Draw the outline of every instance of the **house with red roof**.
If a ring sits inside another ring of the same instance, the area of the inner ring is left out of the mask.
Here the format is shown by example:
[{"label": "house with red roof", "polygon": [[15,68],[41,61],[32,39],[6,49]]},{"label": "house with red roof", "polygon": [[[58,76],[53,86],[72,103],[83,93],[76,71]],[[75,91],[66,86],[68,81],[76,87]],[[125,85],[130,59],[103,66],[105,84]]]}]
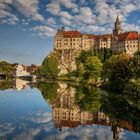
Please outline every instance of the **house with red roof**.
[{"label": "house with red roof", "polygon": [[86,51],[90,49],[94,49],[109,48],[113,51],[118,52],[124,52],[128,54],[133,55],[136,51],[140,51],[140,34],[136,31],[122,32],[121,25],[121,23],[118,16],[117,15],[116,21],[114,25],[114,29],[112,34],[103,34],[99,35],[83,33],[77,30],[74,30],[66,31],[63,26],[62,29],[59,29],[56,34],[54,38],[54,52],[58,54],[59,65],[60,71],[60,75],[62,74],[66,74],[68,71],[69,68],[72,71],[76,69],[75,59],[83,49],[84,50]]},{"label": "house with red roof", "polygon": [[112,41],[112,49],[115,51],[128,53],[127,54],[133,55],[135,52],[140,50],[140,44],[139,40],[140,42],[140,37],[138,32],[136,31],[130,31],[128,32],[121,33],[117,36],[115,37],[117,38]]},{"label": "house with red roof", "polygon": [[14,77],[16,77],[27,76],[28,74],[26,66],[27,65],[19,64],[14,67],[14,72],[13,73]]}]

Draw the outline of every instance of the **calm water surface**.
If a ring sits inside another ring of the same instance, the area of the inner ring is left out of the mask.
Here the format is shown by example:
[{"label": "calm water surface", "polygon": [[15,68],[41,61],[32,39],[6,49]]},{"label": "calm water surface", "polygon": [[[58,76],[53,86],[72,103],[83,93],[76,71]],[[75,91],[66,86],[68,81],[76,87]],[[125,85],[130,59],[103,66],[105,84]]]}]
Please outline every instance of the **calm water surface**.
[{"label": "calm water surface", "polygon": [[74,86],[64,83],[31,83],[17,79],[16,81],[1,81],[0,84],[0,140],[140,140],[140,98],[129,95],[111,93],[107,93],[97,88],[82,86]]}]

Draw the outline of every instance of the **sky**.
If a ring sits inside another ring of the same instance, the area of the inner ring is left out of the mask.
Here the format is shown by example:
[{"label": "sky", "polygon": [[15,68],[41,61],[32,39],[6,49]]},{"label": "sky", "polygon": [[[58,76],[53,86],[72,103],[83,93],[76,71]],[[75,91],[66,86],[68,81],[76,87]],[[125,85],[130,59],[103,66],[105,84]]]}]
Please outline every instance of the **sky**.
[{"label": "sky", "polygon": [[40,65],[45,57],[53,50],[53,39],[55,34],[60,27],[65,27],[66,30],[78,30],[84,33],[103,34],[108,33],[112,33],[117,14],[119,15],[123,32],[124,31],[140,31],[140,0],[0,0],[0,61],[7,61],[13,63],[19,63],[28,65],[33,64]]}]

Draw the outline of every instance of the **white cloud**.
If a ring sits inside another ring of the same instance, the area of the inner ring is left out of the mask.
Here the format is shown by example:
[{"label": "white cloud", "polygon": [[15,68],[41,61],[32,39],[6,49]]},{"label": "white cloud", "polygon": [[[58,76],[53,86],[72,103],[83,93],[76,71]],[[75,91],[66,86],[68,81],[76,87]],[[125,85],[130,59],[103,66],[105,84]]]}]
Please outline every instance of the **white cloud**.
[{"label": "white cloud", "polygon": [[32,30],[36,32],[41,36],[46,37],[50,36],[54,36],[55,32],[56,34],[56,29],[53,28],[46,25],[41,25],[39,26],[33,27]]},{"label": "white cloud", "polygon": [[61,17],[60,20],[63,25],[67,26],[71,26],[72,22],[70,20],[63,17]]},{"label": "white cloud", "polygon": [[25,20],[26,19],[21,19],[22,24],[27,25],[29,24],[30,20],[31,19]]},{"label": "white cloud", "polygon": [[60,2],[59,3],[63,5],[67,8],[74,8],[78,6],[72,1],[74,0],[56,0]]},{"label": "white cloud", "polygon": [[57,15],[59,13],[60,9],[61,9],[59,4],[57,3],[51,3],[46,6],[46,10],[52,14]]},{"label": "white cloud", "polygon": [[80,4],[83,5],[87,2],[84,0],[80,0]]},{"label": "white cloud", "polygon": [[40,133],[41,130],[38,128],[35,129],[31,128],[30,129],[19,134],[14,136],[13,140],[26,140],[24,139],[28,140],[31,140]]},{"label": "white cloud", "polygon": [[87,24],[85,25],[90,24],[94,24],[96,20],[96,17],[93,13],[91,9],[92,8],[86,7],[81,7],[79,10],[79,14],[75,15],[73,18],[75,24],[79,26],[80,25]]},{"label": "white cloud", "polygon": [[14,129],[14,128],[11,123],[3,123],[5,124],[1,124],[0,127],[0,138],[5,136],[11,133],[13,133]]},{"label": "white cloud", "polygon": [[79,8],[77,7],[76,7],[72,9],[73,14],[74,13],[78,13],[79,12]]},{"label": "white cloud", "polygon": [[77,8],[77,5],[72,1],[74,0],[51,0],[51,3],[47,4],[46,7],[46,11],[50,12],[51,14],[58,15],[61,10],[61,6],[64,6],[65,8],[72,9]]},{"label": "white cloud", "polygon": [[[112,31],[114,27],[114,23],[118,12],[120,19],[121,22],[126,23],[128,15],[135,10],[136,10],[140,9],[140,7],[137,6],[140,5],[140,1],[138,0],[134,0],[133,3],[129,0],[125,0],[120,2],[120,0],[108,1],[110,0],[98,0],[92,1],[89,3],[95,5],[92,7],[88,2],[84,0],[80,0],[79,3],[79,4],[74,1],[70,0],[68,6],[66,5],[67,1],[67,0],[54,0],[46,6],[51,5],[52,5],[50,13],[53,12],[54,15],[57,15],[60,22],[62,25],[62,26],[66,26],[67,29],[73,29],[71,28],[76,27],[79,29],[83,32],[86,32],[91,33],[89,32],[96,33],[112,33]],[[127,29],[131,27],[131,29],[134,29],[134,25],[131,25],[127,24],[127,26],[123,29]],[[62,7],[63,6],[66,8],[64,12],[64,9]],[[137,26],[137,30],[139,29]]]},{"label": "white cloud", "polygon": [[[133,24],[128,24],[127,22],[127,18],[132,15],[130,13],[137,10],[140,10],[140,0],[121,0],[123,1],[117,0],[96,0],[92,1],[92,0],[89,1],[81,0],[77,2],[76,0],[50,0],[50,2],[46,5],[46,9],[42,10],[46,10],[47,14],[48,12],[54,16],[52,16],[48,15],[47,19],[44,19],[43,15],[42,15],[38,12],[40,11],[39,6],[40,0],[0,0],[0,22],[4,23],[15,24],[21,21],[24,25],[28,25],[31,20],[37,21],[41,21],[41,23],[46,24],[48,25],[42,25],[35,27],[33,27],[33,30],[39,33],[39,35],[44,36],[54,36],[55,31],[57,30],[53,29],[61,26],[66,26],[67,29],[71,29],[77,27],[77,28],[82,30],[82,32],[93,32],[103,33],[112,32],[116,18],[117,14],[117,12],[119,16],[122,23],[123,23],[122,27],[124,31],[130,29],[128,30],[134,29],[139,30],[139,27],[134,25],[136,23]],[[12,10],[11,5],[15,8],[26,17],[29,19],[18,19],[18,13],[15,14]],[[44,32],[41,28],[45,28]],[[135,22],[140,23],[139,21]],[[123,25],[125,24],[126,26]]]},{"label": "white cloud", "polygon": [[123,31],[136,31],[140,32],[140,26],[138,26],[134,24],[129,24],[125,22],[124,23],[123,21],[122,26]]},{"label": "white cloud", "polygon": [[[27,117],[28,116],[24,117],[23,118],[23,119],[34,122],[34,123],[38,123],[38,124],[42,123],[46,123],[51,121],[52,120],[52,116],[51,113],[47,112],[38,111],[40,112],[36,112],[36,114],[31,114],[31,117],[30,115]],[[33,116],[35,117],[32,117]]]},{"label": "white cloud", "polygon": [[106,28],[103,26],[94,25],[90,25],[88,26],[82,26],[78,28],[80,31],[84,33],[84,32],[88,33],[99,34],[105,33],[103,34],[107,33],[111,33],[112,32],[112,28]]},{"label": "white cloud", "polygon": [[47,19],[47,23],[50,25],[52,25],[56,24],[56,22],[54,18],[51,17]]},{"label": "white cloud", "polygon": [[72,14],[71,16],[68,12],[64,11],[60,11],[62,12],[59,12],[59,16],[60,16],[67,19],[72,19]]},{"label": "white cloud", "polygon": [[25,16],[28,18],[32,19],[30,20],[40,21],[44,21],[44,20],[43,16],[38,13],[38,10],[39,0],[1,0],[0,3],[0,20],[2,23],[15,24],[19,21],[19,20],[17,16],[18,15],[11,13],[13,12],[11,8],[12,5],[14,7]]},{"label": "white cloud", "polygon": [[32,19],[32,20],[39,21],[44,21],[44,20],[43,16],[38,13],[38,8],[39,0],[13,0],[13,5],[16,6],[17,10],[19,11],[25,16]]},{"label": "white cloud", "polygon": [[[36,138],[39,138],[45,140],[49,140],[60,139],[67,140],[71,139],[82,140],[94,139],[99,140],[112,140],[113,138],[113,134],[112,130],[110,126],[96,125],[96,124],[80,126],[74,128],[62,127],[62,131],[60,133],[59,131],[56,127],[55,129],[54,122],[52,121],[52,117],[50,112],[38,111],[24,116],[23,115],[20,121],[19,120],[17,121],[21,123],[14,122],[12,123],[1,123],[0,126],[0,139],[8,139],[10,138],[14,140],[32,140]],[[134,138],[136,139],[140,139],[140,135],[134,132],[128,131],[121,129],[124,131],[120,132],[120,137],[121,139],[130,140]]]},{"label": "white cloud", "polygon": [[9,5],[13,4],[12,3],[12,0],[1,0],[0,3],[0,22],[3,23],[14,24],[19,21],[19,20],[16,15],[15,15],[11,13]]},{"label": "white cloud", "polygon": [[2,19],[1,23],[2,22],[3,23],[7,23],[12,25],[16,24],[19,20],[15,15],[12,15],[10,16],[6,19]]},{"label": "white cloud", "polygon": [[136,9],[136,5],[135,7],[132,3],[127,5],[126,5],[122,7],[124,14],[130,13],[131,12],[135,10]]}]

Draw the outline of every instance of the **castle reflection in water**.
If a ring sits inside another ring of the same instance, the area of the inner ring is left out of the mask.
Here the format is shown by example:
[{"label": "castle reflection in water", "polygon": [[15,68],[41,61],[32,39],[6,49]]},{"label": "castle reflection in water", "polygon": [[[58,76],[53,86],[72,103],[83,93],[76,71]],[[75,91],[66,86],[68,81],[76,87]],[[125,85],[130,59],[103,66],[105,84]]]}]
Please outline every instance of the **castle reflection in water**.
[{"label": "castle reflection in water", "polygon": [[68,87],[68,85],[63,83],[59,83],[60,88],[57,90],[58,94],[58,95],[54,103],[53,105],[52,103],[52,114],[54,123],[56,128],[59,128],[61,131],[63,127],[65,127],[74,128],[79,126],[80,125],[84,125],[82,126],[89,125],[94,125],[92,124],[101,125],[110,126],[113,133],[113,136],[114,140],[119,140],[119,133],[123,131],[123,129],[126,129],[130,131],[133,131],[133,127],[132,124],[125,121],[115,121],[110,119],[104,112],[100,110],[95,113],[81,110],[79,106],[76,103],[75,97],[76,91],[76,89],[72,87]]},{"label": "castle reflection in water", "polygon": [[[120,119],[109,117],[111,115],[105,113],[102,109],[103,107],[95,108],[95,111],[83,110],[77,102],[76,98],[77,90],[74,86],[69,86],[68,84],[59,82],[57,85],[53,83],[45,83],[41,84],[39,83],[33,84],[30,86],[36,87],[40,90],[44,98],[52,108],[52,117],[55,127],[57,128],[61,131],[63,131],[63,128],[67,127],[68,128],[75,128],[79,126],[93,125],[106,126],[110,127],[113,134],[113,139],[115,140],[119,140],[120,138],[120,133],[124,131],[125,130],[133,131],[137,132],[133,122],[126,119]],[[29,82],[20,79],[16,79],[13,83],[13,88],[17,90],[24,90],[29,84]],[[53,92],[56,92],[56,95],[51,95],[55,93]],[[125,116],[125,114],[121,113]],[[56,91],[54,90],[55,87]],[[48,95],[50,94],[51,96]]]}]

